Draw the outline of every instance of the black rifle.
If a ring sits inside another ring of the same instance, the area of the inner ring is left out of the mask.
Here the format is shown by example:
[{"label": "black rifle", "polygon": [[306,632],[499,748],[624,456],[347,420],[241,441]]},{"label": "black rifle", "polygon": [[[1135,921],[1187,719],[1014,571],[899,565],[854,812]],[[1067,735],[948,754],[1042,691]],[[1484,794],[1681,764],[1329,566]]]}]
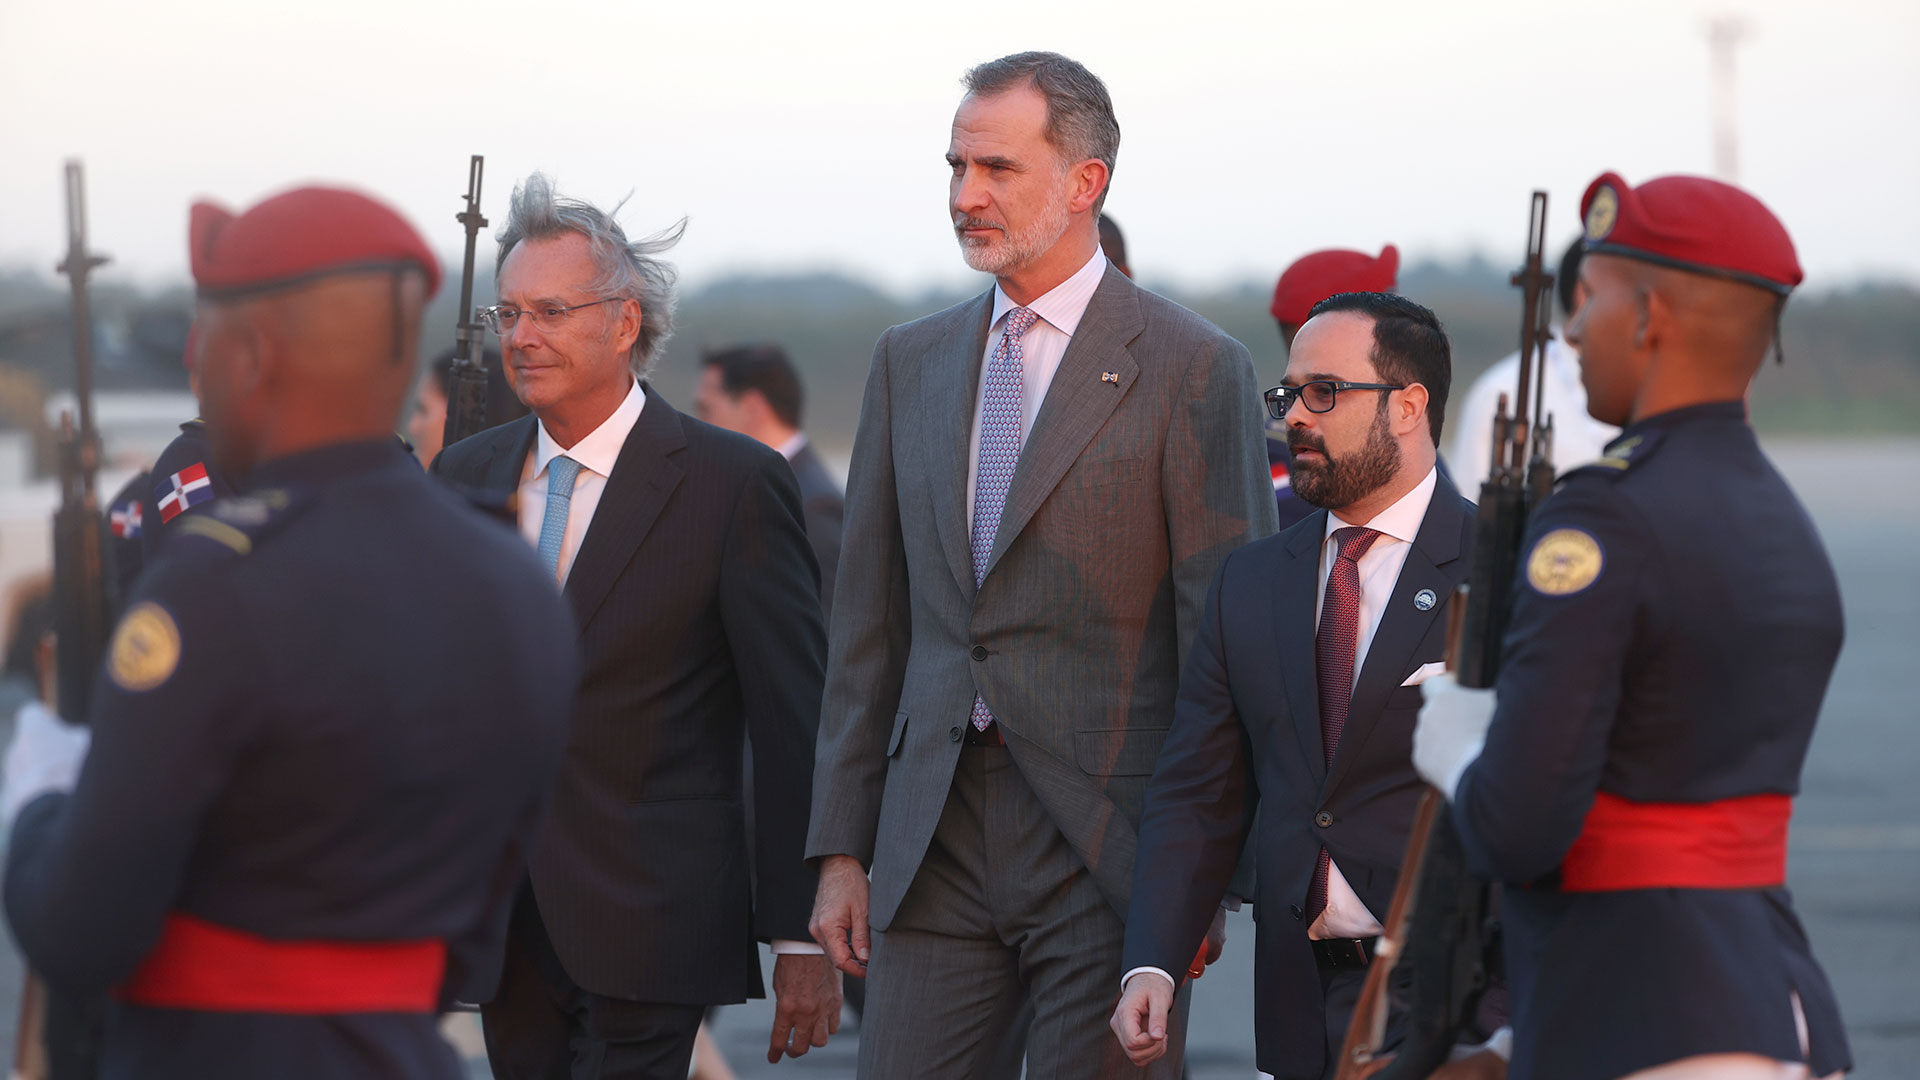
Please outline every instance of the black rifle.
[{"label": "black rifle", "polygon": [[95,424],[92,397],[93,351],[88,282],[91,271],[108,260],[88,252],[83,170],[80,163],[72,160],[65,167],[69,252],[57,269],[71,280],[75,369],[74,394],[79,419],[77,429],[72,409],[62,413],[57,447],[61,502],[53,521],[55,627],[57,646],[57,713],[73,724],[87,720],[93,681],[106,647],[111,599],[104,561],[106,538],[95,484],[101,445]]},{"label": "black rifle", "polygon": [[[1498,941],[1491,885],[1470,873],[1461,841],[1448,816],[1447,795],[1430,786],[1423,793],[1382,938],[1343,1046],[1337,1080],[1370,1075],[1379,1080],[1423,1080],[1447,1061],[1460,1033],[1470,1025],[1495,963]],[[1554,275],[1545,264],[1546,192],[1532,194],[1526,262],[1510,279],[1524,293],[1518,379],[1512,414],[1502,393],[1494,421],[1493,460],[1478,501],[1473,568],[1449,609],[1449,658],[1460,686],[1486,689],[1495,683],[1527,521],[1553,488],[1552,423],[1541,416]],[[1388,978],[1401,962],[1410,966],[1407,996],[1408,1029],[1401,1046],[1384,1067],[1368,1072],[1381,1050],[1389,1008]]]},{"label": "black rifle", "polygon": [[472,299],[476,241],[479,231],[489,223],[480,210],[484,157],[474,154],[470,160],[469,189],[465,197],[466,207],[455,219],[465,227],[465,247],[456,333],[455,354],[446,389],[447,404],[442,446],[450,446],[488,427],[489,383],[482,346],[483,334]]}]

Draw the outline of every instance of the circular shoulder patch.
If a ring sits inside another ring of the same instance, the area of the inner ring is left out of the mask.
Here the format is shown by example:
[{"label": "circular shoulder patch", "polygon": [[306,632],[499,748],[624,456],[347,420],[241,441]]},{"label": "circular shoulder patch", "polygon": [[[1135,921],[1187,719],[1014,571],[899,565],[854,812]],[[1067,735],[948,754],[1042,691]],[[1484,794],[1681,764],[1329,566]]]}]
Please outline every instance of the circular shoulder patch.
[{"label": "circular shoulder patch", "polygon": [[1602,185],[1595,193],[1588,207],[1585,222],[1585,236],[1588,241],[1596,243],[1603,241],[1609,234],[1617,221],[1618,209],[1618,196],[1612,185]]},{"label": "circular shoulder patch", "polygon": [[164,684],[177,667],[181,649],[181,639],[176,623],[167,611],[152,601],[145,601],[128,611],[119,624],[109,648],[106,666],[109,676],[116,685],[129,692],[143,692]]},{"label": "circular shoulder patch", "polygon": [[1547,533],[1537,541],[1527,559],[1526,571],[1528,583],[1541,594],[1552,596],[1563,596],[1576,593],[1588,587],[1600,576],[1604,562],[1601,547],[1594,537],[1582,530],[1571,528],[1560,528]]}]

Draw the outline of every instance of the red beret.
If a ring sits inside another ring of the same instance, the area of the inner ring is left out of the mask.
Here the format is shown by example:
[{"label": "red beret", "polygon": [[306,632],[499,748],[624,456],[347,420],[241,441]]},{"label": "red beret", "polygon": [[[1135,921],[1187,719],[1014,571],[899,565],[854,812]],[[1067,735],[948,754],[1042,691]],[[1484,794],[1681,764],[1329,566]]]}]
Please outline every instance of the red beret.
[{"label": "red beret", "polygon": [[1399,257],[1396,246],[1388,243],[1376,258],[1357,251],[1333,249],[1311,253],[1296,260],[1282,273],[1277,283],[1270,311],[1278,321],[1296,326],[1305,323],[1313,306],[1331,296],[1346,292],[1390,292],[1395,288]]},{"label": "red beret", "polygon": [[1581,201],[1586,251],[1627,257],[1683,270],[1717,276],[1761,287],[1784,296],[1804,279],[1793,245],[1785,227],[1763,203],[1740,188],[1715,180],[1689,176],[1660,177],[1633,189],[1617,173],[1607,172],[1592,182]]},{"label": "red beret", "polygon": [[417,231],[394,210],[366,195],[334,188],[304,187],[269,198],[237,216],[214,204],[199,201],[192,206],[189,231],[191,270],[200,295],[210,300],[230,299],[300,285],[328,275],[416,267],[427,275],[429,297],[436,292],[441,278],[438,262]]}]

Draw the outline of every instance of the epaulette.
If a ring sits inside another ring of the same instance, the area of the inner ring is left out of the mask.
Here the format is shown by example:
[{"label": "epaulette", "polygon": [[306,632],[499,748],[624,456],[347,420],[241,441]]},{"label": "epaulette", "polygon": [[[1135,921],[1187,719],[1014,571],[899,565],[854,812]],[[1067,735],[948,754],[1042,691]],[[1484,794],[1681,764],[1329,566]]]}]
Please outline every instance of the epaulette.
[{"label": "epaulette", "polygon": [[266,489],[216,500],[201,511],[185,516],[175,529],[178,537],[197,537],[220,545],[240,557],[250,555],[257,546],[275,533],[298,513],[303,502],[285,489]]},{"label": "epaulette", "polygon": [[1656,428],[1649,431],[1623,436],[1606,446],[1600,458],[1567,472],[1560,477],[1561,481],[1580,475],[1602,474],[1616,477],[1625,473],[1651,456],[1663,440],[1665,433],[1663,429]]}]

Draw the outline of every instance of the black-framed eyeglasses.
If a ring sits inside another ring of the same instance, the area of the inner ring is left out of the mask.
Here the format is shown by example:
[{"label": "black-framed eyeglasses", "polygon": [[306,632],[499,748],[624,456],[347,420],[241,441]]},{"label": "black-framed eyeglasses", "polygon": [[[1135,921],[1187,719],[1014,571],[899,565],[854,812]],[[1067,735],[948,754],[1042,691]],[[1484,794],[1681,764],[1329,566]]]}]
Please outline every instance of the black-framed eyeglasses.
[{"label": "black-framed eyeglasses", "polygon": [[1324,380],[1314,380],[1295,386],[1276,386],[1265,391],[1264,396],[1269,414],[1274,420],[1284,420],[1294,401],[1301,401],[1311,413],[1324,413],[1331,411],[1336,405],[1338,392],[1354,390],[1372,390],[1391,391],[1405,389],[1408,384],[1377,384]]},{"label": "black-framed eyeglasses", "polygon": [[498,335],[509,334],[522,316],[528,317],[537,329],[548,332],[556,331],[566,320],[571,312],[585,308],[622,300],[622,297],[609,297],[576,305],[542,304],[526,309],[498,305],[479,309],[477,313],[489,328]]}]

